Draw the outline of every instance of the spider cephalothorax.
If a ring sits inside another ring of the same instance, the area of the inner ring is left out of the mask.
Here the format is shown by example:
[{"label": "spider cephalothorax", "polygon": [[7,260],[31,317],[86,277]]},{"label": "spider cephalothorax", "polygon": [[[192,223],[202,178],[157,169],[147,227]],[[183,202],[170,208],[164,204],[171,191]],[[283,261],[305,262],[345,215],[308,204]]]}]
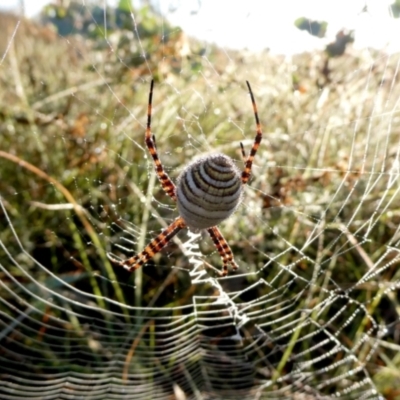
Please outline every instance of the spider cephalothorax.
[{"label": "spider cephalothorax", "polygon": [[107,255],[111,261],[125,267],[128,271],[133,271],[142,266],[157,253],[182,229],[186,227],[196,232],[206,229],[217,249],[223,262],[222,276],[228,274],[228,264],[234,269],[238,268],[228,244],[217,227],[219,223],[228,218],[236,209],[240,203],[242,197],[243,187],[249,180],[251,173],[252,162],[262,139],[262,133],[256,105],[250,84],[246,82],[251,98],[256,124],[256,136],[250,154],[246,157],[243,146],[241,145],[245,168],[241,173],[231,158],[222,154],[216,154],[194,161],[184,168],[178,179],[176,187],[165,171],[158,156],[154,137],[151,133],[151,122],[152,100],[154,82],[152,80],[150,88],[145,139],[146,144],[153,159],[159,180],[164,190],[177,204],[179,215],[172,223],[147,245],[142,252],[126,260],[119,261],[109,254]]}]

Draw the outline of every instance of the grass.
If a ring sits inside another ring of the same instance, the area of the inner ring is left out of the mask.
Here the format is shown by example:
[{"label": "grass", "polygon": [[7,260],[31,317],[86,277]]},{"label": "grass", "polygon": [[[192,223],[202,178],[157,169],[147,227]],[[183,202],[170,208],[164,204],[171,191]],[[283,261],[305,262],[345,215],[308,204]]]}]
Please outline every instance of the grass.
[{"label": "grass", "polygon": [[[24,21],[13,40],[1,43],[0,54],[11,44],[0,70],[0,133],[1,137],[0,190],[4,205],[26,253],[20,250],[5,219],[1,222],[1,240],[28,274],[47,287],[61,291],[58,281],[49,277],[48,270],[87,293],[94,294],[93,300],[101,309],[119,312],[128,322],[132,311],[124,305],[170,307],[191,305],[193,296],[214,294],[208,285],[192,286],[187,273],[170,267],[192,268],[175,244],[155,258],[155,262],[132,276],[110,265],[105,255],[123,233],[116,226],[132,227],[131,250],[138,250],[175,215],[173,205],[156,182],[143,145],[150,77],[155,77],[153,126],[160,155],[173,179],[188,161],[211,150],[222,151],[241,162],[239,142],[243,141],[248,152],[255,134],[254,118],[244,81],[251,82],[265,135],[256,159],[253,177],[243,205],[221,228],[244,272],[260,272],[240,279],[231,287],[231,282],[223,283],[228,291],[243,291],[238,298],[244,301],[268,295],[270,288],[259,286],[252,291],[243,290],[261,278],[276,289],[285,288],[290,297],[300,293],[297,309],[311,309],[328,298],[331,291],[357,287],[351,293],[352,301],[365,305],[368,314],[354,316],[354,322],[340,330],[340,341],[351,348],[369,328],[369,315],[384,326],[396,320],[392,313],[399,308],[393,286],[398,280],[398,256],[387,248],[398,244],[400,212],[394,167],[399,153],[397,103],[400,94],[396,69],[397,58],[370,52],[373,63],[355,50],[330,62],[332,83],[326,82],[321,70],[324,54],[303,54],[289,58],[243,52],[225,53],[210,45],[205,57],[200,45],[183,35],[157,49],[149,38],[129,57],[128,39],[122,35],[112,53],[108,47],[78,38],[60,38],[46,28],[34,28]],[[366,342],[364,353],[367,371],[376,376],[376,383],[386,395],[395,391],[382,377],[395,381],[396,360],[391,357],[399,342],[393,333],[374,357]],[[70,343],[82,337],[85,323],[66,310],[67,302],[47,313],[69,322]],[[346,303],[349,311],[333,325],[345,324],[351,317],[351,303],[343,297],[312,317],[329,321]],[[307,333],[300,327],[293,335],[287,353],[273,364],[284,372],[291,355],[305,349],[297,335]],[[220,261],[209,240],[200,242],[207,262],[219,268]],[[169,52],[179,40],[187,40],[193,50],[189,57]],[[29,285],[30,280],[10,263],[8,270],[16,280]],[[119,337],[106,313],[99,317],[109,329],[109,338]],[[56,369],[57,354],[49,347],[47,367]],[[362,279],[371,267],[380,268],[376,279]],[[15,298],[3,289],[0,296],[14,304]],[[150,48],[147,64],[137,54]],[[291,278],[290,269],[301,279],[286,287]],[[10,27],[16,27],[15,18],[2,16]],[[154,326],[147,320],[138,338]],[[14,282],[2,272],[1,279],[14,288]],[[271,321],[271,329],[281,329],[280,323]],[[104,299],[116,299],[122,306],[111,304]],[[30,300],[26,293],[17,292],[17,296]],[[67,298],[75,293],[63,288]],[[43,270],[28,255],[44,265]]]}]

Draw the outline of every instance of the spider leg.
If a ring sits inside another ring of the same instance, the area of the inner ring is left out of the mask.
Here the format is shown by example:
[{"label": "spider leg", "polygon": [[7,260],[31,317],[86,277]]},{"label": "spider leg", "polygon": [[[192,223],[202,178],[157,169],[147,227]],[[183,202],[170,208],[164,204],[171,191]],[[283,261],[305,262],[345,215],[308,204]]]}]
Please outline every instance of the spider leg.
[{"label": "spider leg", "polygon": [[158,178],[166,194],[176,201],[175,185],[172,181],[169,176],[165,171],[160,160],[158,155],[154,136],[151,132],[152,99],[153,95],[154,80],[151,81],[150,89],[148,105],[147,118],[147,124],[145,136],[145,141],[148,149],[153,159]]},{"label": "spider leg", "polygon": [[206,229],[219,253],[223,263],[222,276],[226,276],[228,272],[228,265],[231,264],[233,270],[238,269],[238,266],[234,260],[234,256],[230,247],[217,227],[213,227],[208,229]]},{"label": "spider leg", "polygon": [[242,183],[245,184],[247,183],[250,177],[253,160],[257,151],[259,146],[262,139],[262,132],[261,125],[259,120],[257,108],[255,100],[252,92],[251,87],[248,81],[246,81],[249,91],[253,108],[255,118],[256,126],[256,136],[252,147],[249,155],[245,163],[245,167],[242,173]]},{"label": "spider leg", "polygon": [[180,217],[178,217],[165,229],[155,238],[146,246],[142,252],[126,260],[120,261],[116,259],[108,253],[107,255],[111,262],[115,263],[122,266],[130,272],[132,272],[139,268],[152,258],[156,254],[161,251],[174,236],[182,229],[186,227],[184,220]]},{"label": "spider leg", "polygon": [[242,158],[244,163],[246,164],[246,155],[244,147],[242,143],[243,142],[240,142],[241,152]]}]

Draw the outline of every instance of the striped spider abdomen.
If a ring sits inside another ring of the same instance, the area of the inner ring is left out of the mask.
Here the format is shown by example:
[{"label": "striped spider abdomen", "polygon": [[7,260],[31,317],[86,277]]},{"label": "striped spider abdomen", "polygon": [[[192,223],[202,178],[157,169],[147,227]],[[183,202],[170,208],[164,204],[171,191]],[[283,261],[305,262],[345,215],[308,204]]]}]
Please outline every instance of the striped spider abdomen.
[{"label": "striped spider abdomen", "polygon": [[176,191],[177,205],[179,213],[191,231],[196,232],[216,226],[235,212],[241,200],[243,187],[242,180],[242,174],[236,166],[233,160],[228,156],[221,154],[214,154],[190,163],[182,172],[177,181]]}]

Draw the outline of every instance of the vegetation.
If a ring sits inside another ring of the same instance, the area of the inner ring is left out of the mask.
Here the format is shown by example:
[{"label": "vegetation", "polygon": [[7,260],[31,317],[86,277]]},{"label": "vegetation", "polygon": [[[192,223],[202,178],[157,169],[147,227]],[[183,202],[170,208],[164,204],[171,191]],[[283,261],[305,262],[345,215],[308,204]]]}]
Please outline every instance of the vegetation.
[{"label": "vegetation", "polygon": [[[109,264],[105,255],[120,238],[122,229],[130,226],[135,230],[131,241],[139,248],[176,214],[171,202],[154,180],[143,143],[150,78],[155,78],[153,128],[157,136],[157,147],[173,179],[188,161],[210,149],[219,150],[241,161],[239,142],[243,141],[248,152],[254,136],[254,118],[245,85],[246,79],[252,83],[266,137],[256,158],[254,174],[242,208],[221,227],[244,273],[259,271],[257,279],[271,280],[283,266],[293,265],[297,274],[309,282],[313,276],[313,265],[306,260],[320,260],[320,265],[329,260],[336,284],[343,290],[359,281],[365,271],[360,264],[377,262],[383,255],[388,266],[379,278],[381,284],[398,280],[398,265],[383,251],[398,231],[400,215],[398,194],[370,228],[368,222],[387,193],[392,148],[398,149],[398,136],[388,135],[389,144],[370,132],[387,132],[388,118],[373,118],[377,91],[388,99],[387,109],[394,109],[400,90],[396,74],[396,61],[376,52],[373,75],[363,53],[350,49],[342,56],[329,61],[329,75],[323,68],[325,55],[317,53],[297,55],[292,58],[232,51],[227,54],[214,46],[202,44],[188,37],[178,28],[162,25],[149,8],[136,13],[138,30],[131,26],[110,30],[106,35],[100,22],[89,36],[57,34],[53,28],[40,26],[24,20],[12,38],[18,19],[9,15],[0,15],[0,25],[6,27],[8,36],[0,41],[0,54],[6,55],[0,67],[0,193],[9,217],[26,253],[21,251],[4,216],[0,217],[0,236],[7,249],[32,277],[57,291],[57,284],[28,254],[49,270],[73,286],[97,295],[98,306],[106,307],[103,297],[138,306],[174,307],[191,303],[195,291],[185,270],[192,267],[174,243],[134,277]],[[385,395],[392,394],[398,385],[398,360],[388,346],[367,362],[367,368]],[[397,299],[382,296],[368,309],[375,320],[384,325],[393,324]],[[312,231],[323,219],[326,223],[319,240],[305,248],[302,262],[296,249],[301,249]],[[220,260],[210,241],[202,240],[201,247],[209,263],[219,268]],[[356,300],[362,303],[377,297],[380,287],[369,283]],[[351,344],[365,327],[361,324],[350,327],[340,341]],[[7,267],[12,277],[28,284],[27,277],[10,263]],[[234,290],[241,290],[253,283],[254,275],[248,274]],[[381,171],[383,164],[387,169],[368,191],[369,180]],[[210,286],[196,286],[196,295],[211,294]],[[0,296],[13,304],[18,303],[9,293],[0,289]],[[12,288],[13,280],[3,273],[0,279]],[[399,345],[395,332],[384,340]],[[72,321],[71,336],[79,335],[79,328]],[[46,311],[68,319],[59,309]],[[284,285],[288,275],[283,275],[275,286]],[[49,356],[49,369],[58,358]],[[1,248],[0,259],[9,259]],[[267,268],[262,267],[271,259],[276,260]],[[265,294],[252,293],[255,299]]]}]

